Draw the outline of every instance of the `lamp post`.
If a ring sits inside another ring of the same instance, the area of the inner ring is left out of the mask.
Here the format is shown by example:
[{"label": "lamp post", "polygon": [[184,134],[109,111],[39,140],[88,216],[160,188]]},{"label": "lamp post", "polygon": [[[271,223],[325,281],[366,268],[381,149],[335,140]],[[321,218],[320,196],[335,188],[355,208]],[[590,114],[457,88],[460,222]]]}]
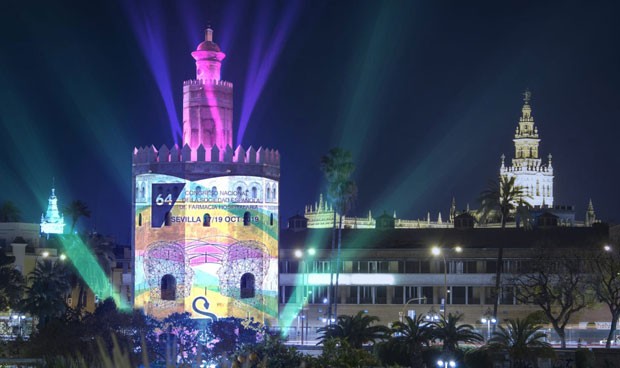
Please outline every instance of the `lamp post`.
[{"label": "lamp post", "polygon": [[404,318],[405,309],[408,304],[414,301],[422,300],[426,301],[426,297],[421,297],[419,298],[414,298],[410,299],[404,304],[402,309],[399,313],[399,318],[400,322],[403,322]]},{"label": "lamp post", "polygon": [[17,323],[18,330],[19,332],[19,336],[22,336],[23,334],[22,326],[22,322],[25,318],[27,316],[19,314],[17,315],[13,315],[12,317]]},{"label": "lamp post", "polygon": [[495,324],[497,321],[493,316],[492,312],[491,311],[489,307],[481,319],[482,323],[487,325],[487,343],[490,339],[491,331],[491,324]]},{"label": "lamp post", "polygon": [[[316,250],[313,248],[308,248],[306,252],[300,249],[295,250],[294,254],[296,258],[301,260],[300,262],[302,269],[302,296],[301,319],[301,344],[304,345],[304,336],[306,341],[307,339],[308,332],[309,326],[308,315],[306,306],[310,292],[307,278],[308,276],[307,264],[305,259],[303,259],[305,252],[310,258],[316,254]],[[305,321],[305,332],[304,329],[304,319]]]},{"label": "lamp post", "polygon": [[[441,256],[443,260],[444,268],[444,292],[443,315],[446,319],[447,311],[448,298],[447,275],[447,265],[444,248],[442,248],[435,246],[431,248],[432,255],[436,257]],[[456,252],[461,253],[463,247],[457,246],[452,249]]]}]

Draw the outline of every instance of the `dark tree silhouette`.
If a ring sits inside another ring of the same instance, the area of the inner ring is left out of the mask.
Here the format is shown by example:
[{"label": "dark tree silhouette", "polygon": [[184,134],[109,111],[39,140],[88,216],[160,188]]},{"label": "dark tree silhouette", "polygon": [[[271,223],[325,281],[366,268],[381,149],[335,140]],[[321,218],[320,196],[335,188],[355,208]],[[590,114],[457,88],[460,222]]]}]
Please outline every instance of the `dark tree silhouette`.
[{"label": "dark tree silhouette", "polygon": [[21,210],[11,201],[6,200],[0,206],[0,222],[17,222],[21,221]]},{"label": "dark tree silhouette", "polygon": [[617,322],[620,317],[620,255],[616,249],[608,248],[608,251],[601,252],[591,263],[591,268],[593,272],[593,280],[592,284],[598,300],[604,303],[608,306],[611,316],[611,326],[606,343],[606,348],[610,348],[617,328]]},{"label": "dark tree silhouette", "polygon": [[65,300],[67,294],[71,289],[70,281],[68,275],[65,265],[58,261],[44,260],[38,262],[34,270],[28,277],[30,286],[26,287],[26,298],[22,299],[19,309],[39,318],[38,327],[41,328],[50,320],[54,318],[59,318],[63,316],[67,308]]},{"label": "dark tree silhouette", "polygon": [[[351,180],[351,176],[355,168],[350,152],[339,148],[332,148],[327,155],[322,157],[320,167],[324,173],[327,184],[327,191],[328,197],[332,204],[334,211],[332,241],[332,253],[331,258],[333,263],[334,244],[336,240],[336,225],[337,227],[337,247],[336,266],[331,265],[330,270],[329,306],[328,307],[328,320],[331,321],[332,317],[332,303],[333,305],[333,315],[337,315],[339,277],[340,269],[341,247],[342,219],[351,208],[357,193],[357,187],[354,181]],[[336,270],[335,289],[334,287],[334,267]],[[336,224],[336,214],[338,214],[338,224]]]},{"label": "dark tree silhouette", "polygon": [[565,349],[565,328],[572,316],[576,313],[592,304],[595,296],[591,286],[591,275],[584,272],[587,259],[583,253],[563,250],[563,254],[542,253],[526,264],[518,275],[508,280],[508,285],[515,287],[515,296],[518,302],[525,304],[533,304],[538,306],[543,312],[561,339],[561,347]]},{"label": "dark tree silhouette", "polygon": [[439,322],[433,322],[433,338],[443,342],[443,352],[449,355],[454,355],[458,349],[459,343],[477,343],[483,341],[483,337],[474,331],[474,326],[467,324],[459,324],[463,316],[462,314],[454,314],[450,313],[447,317],[441,316]]},{"label": "dark tree silhouette", "polygon": [[433,330],[434,326],[425,321],[423,315],[417,315],[414,319],[411,318],[405,315],[403,321],[394,322],[392,328],[392,337],[405,345],[409,356],[412,367],[421,367],[424,365],[422,353],[424,348],[430,346],[430,343],[433,337]]},{"label": "dark tree silhouette", "polygon": [[87,205],[83,201],[79,200],[73,200],[69,205],[64,208],[64,211],[66,215],[70,216],[71,220],[71,233],[73,233],[78,220],[82,217],[90,218],[91,212]]},{"label": "dark tree silhouette", "polygon": [[[512,212],[518,212],[524,221],[524,226],[529,227],[529,214],[527,210],[530,206],[526,200],[528,197],[524,192],[521,187],[515,185],[515,177],[501,176],[499,182],[491,181],[487,190],[483,191],[479,198],[480,204],[480,208],[478,212],[480,222],[485,222],[495,215],[499,214],[502,229],[505,229],[507,220]],[[501,280],[503,264],[503,246],[498,243],[498,252],[496,270],[496,277],[495,294],[493,310],[493,317],[497,319],[498,310],[501,293]]]},{"label": "dark tree silhouette", "polygon": [[15,308],[18,304],[22,297],[24,280],[21,274],[13,265],[16,257],[8,256],[5,254],[4,250],[0,250],[0,311],[5,311],[12,308]]},{"label": "dark tree silhouette", "polygon": [[362,310],[354,316],[349,316],[343,315],[338,317],[336,324],[331,324],[316,330],[322,334],[320,341],[322,343],[329,339],[336,338],[347,341],[353,348],[361,348],[363,344],[383,339],[388,336],[389,330],[386,326],[374,324],[379,321],[379,317],[366,315]]},{"label": "dark tree silhouette", "polygon": [[507,319],[505,327],[500,325],[488,343],[488,348],[508,352],[511,362],[511,368],[523,368],[532,366],[531,363],[536,361],[537,357],[553,356],[553,349],[550,344],[545,341],[546,334],[541,331],[542,326],[538,325],[534,316],[530,315],[524,319]]}]

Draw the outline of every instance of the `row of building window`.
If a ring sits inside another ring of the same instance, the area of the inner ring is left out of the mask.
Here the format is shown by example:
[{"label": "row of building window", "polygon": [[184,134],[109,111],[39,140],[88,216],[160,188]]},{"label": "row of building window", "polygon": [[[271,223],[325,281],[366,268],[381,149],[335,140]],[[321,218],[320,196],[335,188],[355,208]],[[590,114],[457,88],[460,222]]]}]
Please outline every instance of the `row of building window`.
[{"label": "row of building window", "polygon": [[[431,260],[409,260],[375,261],[368,260],[360,261],[345,261],[341,262],[340,272],[347,273],[444,273],[444,265],[443,261]],[[330,273],[331,266],[335,268],[335,262],[327,260],[305,261],[285,260],[279,262],[280,273]],[[497,264],[496,260],[473,260],[457,260],[447,261],[448,273],[463,274],[488,273],[495,273],[497,268]],[[522,264],[522,260],[505,260],[503,263],[503,271],[509,273],[514,272],[518,272]]]},{"label": "row of building window", "polygon": [[[339,295],[341,304],[404,304],[412,299],[421,298],[412,304],[439,304],[444,296],[443,287],[423,286],[341,286]],[[493,303],[493,287],[467,286],[448,286],[448,304],[476,305]],[[310,286],[306,287],[298,286],[281,286],[280,303],[297,303],[322,304],[326,302],[328,286]],[[505,305],[512,305],[517,304],[513,287],[503,287],[500,302]]]}]

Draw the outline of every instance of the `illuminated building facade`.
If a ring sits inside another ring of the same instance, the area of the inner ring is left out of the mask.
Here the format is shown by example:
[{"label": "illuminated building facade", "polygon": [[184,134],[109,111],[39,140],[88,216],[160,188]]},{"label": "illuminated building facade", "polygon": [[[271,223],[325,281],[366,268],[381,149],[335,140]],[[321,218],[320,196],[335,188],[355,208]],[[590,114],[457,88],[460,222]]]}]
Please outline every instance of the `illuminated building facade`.
[{"label": "illuminated building facade", "polygon": [[263,148],[232,148],[232,83],[220,80],[220,67],[225,55],[213,40],[213,30],[207,29],[204,40],[192,54],[196,62],[196,79],[183,82],[183,147],[145,147],[133,150],[133,206],[134,306],[145,310],[150,315],[164,317],[174,312],[189,312],[195,318],[250,317],[263,321],[277,318],[278,267],[278,234],[279,152]]},{"label": "illuminated building facade", "polygon": [[514,142],[515,148],[515,158],[512,159],[512,165],[506,166],[504,161],[506,156],[502,155],[501,160],[500,175],[503,177],[515,177],[515,185],[521,187],[528,197],[526,199],[530,205],[541,207],[546,206],[553,207],[554,198],[553,193],[553,177],[552,157],[550,153],[548,156],[548,161],[545,165],[539,155],[539,146],[540,140],[537,127],[535,125],[530,104],[531,93],[527,90],[524,94],[524,104],[522,108],[522,114],[515,132]]},{"label": "illuminated building facade", "polygon": [[[463,313],[465,321],[482,329],[480,318],[493,307],[498,246],[504,247],[503,272],[507,276],[518,271],[534,257],[545,251],[562,253],[571,249],[596,250],[609,242],[610,229],[601,223],[591,227],[541,226],[529,231],[517,228],[474,228],[472,223],[447,229],[398,229],[394,228],[360,229],[344,229],[342,236],[342,263],[339,276],[338,315],[354,315],[360,310],[379,317],[382,324],[388,324],[413,311],[419,315],[440,314],[445,293],[444,286],[448,287],[447,309],[449,313]],[[313,229],[296,226],[291,226],[280,233],[280,310],[282,319],[293,321],[282,327],[292,339],[299,339],[301,317],[309,322],[309,339],[316,338],[316,329],[325,325],[327,306],[324,302],[330,282],[330,269],[333,259],[331,248],[331,228]],[[512,286],[503,286],[500,300],[499,319],[522,317],[537,310],[537,306],[518,304]],[[609,321],[609,312],[606,305],[597,304],[576,314],[570,321],[569,328],[587,328],[588,323]],[[313,256],[296,257],[295,251],[311,248],[317,250]],[[446,268],[442,257],[434,257],[430,251],[433,246],[441,246]],[[458,215],[454,224],[460,224],[460,218],[470,215]],[[457,245],[463,248],[461,252],[454,251]],[[297,224],[304,223],[296,219]]]}]

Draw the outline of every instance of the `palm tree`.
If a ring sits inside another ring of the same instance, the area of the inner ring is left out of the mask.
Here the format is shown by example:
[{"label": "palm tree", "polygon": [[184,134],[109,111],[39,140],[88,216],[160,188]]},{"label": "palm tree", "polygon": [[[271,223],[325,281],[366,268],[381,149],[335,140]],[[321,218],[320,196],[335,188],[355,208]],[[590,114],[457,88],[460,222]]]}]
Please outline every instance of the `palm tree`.
[{"label": "palm tree", "polygon": [[423,315],[417,315],[414,319],[404,315],[404,321],[393,322],[392,333],[396,340],[402,343],[406,346],[407,352],[410,357],[412,367],[422,367],[424,363],[422,358],[422,352],[425,346],[428,348],[433,337],[433,329],[434,325],[427,323],[424,319]]},{"label": "palm tree", "polygon": [[467,343],[477,343],[483,341],[483,337],[474,331],[474,326],[467,324],[459,324],[463,316],[462,314],[455,314],[449,313],[448,317],[441,316],[439,321],[434,323],[433,334],[433,338],[443,342],[443,352],[452,355],[458,350],[458,346],[460,342]]},{"label": "palm tree", "polygon": [[[499,182],[492,181],[489,185],[489,188],[481,193],[479,199],[481,206],[478,212],[480,221],[483,222],[489,219],[494,213],[498,213],[500,217],[501,228],[505,229],[509,215],[514,212],[519,212],[524,222],[524,226],[529,226],[529,215],[527,210],[530,206],[525,199],[529,197],[521,187],[515,185],[515,177],[501,176]],[[496,270],[496,275],[495,296],[493,312],[493,317],[497,320],[498,307],[501,294],[501,280],[503,257],[503,247],[500,243],[498,247],[498,252]]]},{"label": "palm tree", "polygon": [[67,307],[65,301],[66,295],[71,289],[70,281],[64,264],[48,260],[44,260],[37,263],[34,271],[29,275],[28,280],[30,284],[26,289],[27,297],[23,299],[19,308],[22,311],[38,317],[39,322],[38,327],[42,328],[50,319],[62,317],[65,312]]},{"label": "palm tree", "polygon": [[17,222],[21,221],[21,212],[19,208],[11,201],[6,200],[8,201],[4,201],[0,207],[0,222]]},{"label": "palm tree", "polygon": [[71,216],[71,233],[73,233],[77,222],[79,218],[83,217],[90,218],[91,214],[90,210],[86,204],[80,200],[74,200],[67,206],[64,209],[65,214]]},{"label": "palm tree", "polygon": [[387,327],[380,325],[374,325],[374,323],[379,321],[379,317],[366,315],[362,310],[354,316],[349,316],[343,315],[338,317],[336,324],[331,324],[318,329],[317,331],[323,333],[320,340],[320,344],[331,338],[338,338],[347,341],[353,348],[361,348],[364,344],[386,338],[389,331]]},{"label": "palm tree", "polygon": [[511,359],[511,368],[529,367],[531,362],[540,356],[540,357],[553,355],[553,349],[550,344],[545,341],[546,334],[539,330],[543,327],[536,323],[534,317],[531,315],[523,319],[506,319],[506,327],[500,325],[488,343],[488,348],[498,350],[507,351]]},{"label": "palm tree", "polygon": [[357,186],[350,178],[355,168],[350,152],[337,147],[331,149],[327,154],[321,158],[321,169],[324,173],[328,186],[327,194],[333,206],[334,211],[332,239],[332,260],[335,246],[336,212],[339,216],[338,227],[337,255],[336,258],[336,285],[334,290],[333,275],[334,267],[330,267],[330,285],[329,292],[331,297],[328,309],[328,320],[331,321],[332,311],[332,301],[334,305],[334,310],[333,315],[337,315],[339,275],[340,269],[342,222],[343,217],[352,206],[354,200],[357,194]]},{"label": "palm tree", "polygon": [[4,250],[0,250],[0,311],[6,311],[7,309],[14,308],[18,304],[21,299],[23,290],[23,278],[21,274],[13,265],[16,257],[6,256]]}]

